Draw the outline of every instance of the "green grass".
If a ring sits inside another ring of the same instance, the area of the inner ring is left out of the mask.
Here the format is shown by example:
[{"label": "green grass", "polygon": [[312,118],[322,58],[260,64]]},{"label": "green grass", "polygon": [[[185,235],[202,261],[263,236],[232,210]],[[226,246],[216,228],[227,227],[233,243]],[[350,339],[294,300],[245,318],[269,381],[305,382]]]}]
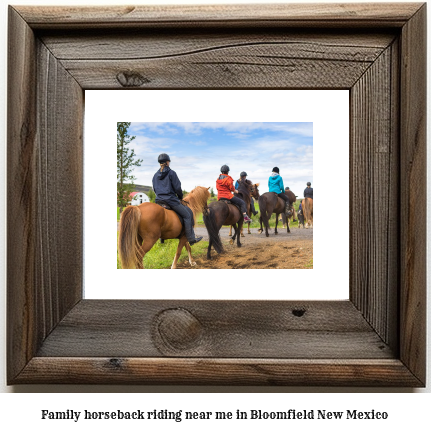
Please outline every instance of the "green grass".
[{"label": "green grass", "polygon": [[311,268],[312,270],[313,266],[313,259],[311,259],[305,266],[305,268],[309,269]]},{"label": "green grass", "polygon": [[[161,244],[159,240],[145,256],[143,261],[145,269],[165,269],[171,267],[179,242],[177,239],[165,240],[164,244]],[[192,246],[192,255],[193,259],[206,254],[208,246],[208,242],[202,241]],[[188,255],[186,249],[183,247],[178,263],[188,261]],[[118,256],[118,251],[117,253],[117,269],[121,269],[121,267]],[[118,232],[117,237],[118,239]]]}]

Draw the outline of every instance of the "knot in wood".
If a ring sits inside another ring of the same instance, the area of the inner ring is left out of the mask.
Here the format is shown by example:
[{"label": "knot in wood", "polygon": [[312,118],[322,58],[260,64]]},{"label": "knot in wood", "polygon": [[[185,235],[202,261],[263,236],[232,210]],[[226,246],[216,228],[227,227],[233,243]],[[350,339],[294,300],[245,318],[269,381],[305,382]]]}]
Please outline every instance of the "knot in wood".
[{"label": "knot in wood", "polygon": [[192,348],[198,344],[202,336],[203,331],[201,323],[188,311],[186,309],[178,308],[176,309],[168,309],[161,312],[156,318],[156,331],[165,345],[176,350],[183,350]]},{"label": "knot in wood", "polygon": [[124,71],[126,72],[122,72],[118,73],[116,77],[118,82],[124,87],[138,87],[142,86],[142,85],[150,82],[151,81],[140,74],[141,73],[130,71]]}]

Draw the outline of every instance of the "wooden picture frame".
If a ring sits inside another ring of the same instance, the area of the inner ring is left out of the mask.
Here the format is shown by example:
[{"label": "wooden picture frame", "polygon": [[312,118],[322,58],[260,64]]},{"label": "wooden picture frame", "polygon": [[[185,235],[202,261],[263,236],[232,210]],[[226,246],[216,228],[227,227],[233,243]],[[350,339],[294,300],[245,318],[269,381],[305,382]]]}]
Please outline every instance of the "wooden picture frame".
[{"label": "wooden picture frame", "polygon": [[[426,3],[360,3],[356,4],[310,4],[155,7],[9,7],[7,174],[8,189],[7,238],[7,384],[38,383],[262,385],[387,386],[421,387],[425,385],[426,259],[426,47]],[[83,264],[83,118],[85,89],[268,89],[350,89],[350,298],[346,301],[219,301],[180,300],[138,301],[86,300],[82,298]]]}]

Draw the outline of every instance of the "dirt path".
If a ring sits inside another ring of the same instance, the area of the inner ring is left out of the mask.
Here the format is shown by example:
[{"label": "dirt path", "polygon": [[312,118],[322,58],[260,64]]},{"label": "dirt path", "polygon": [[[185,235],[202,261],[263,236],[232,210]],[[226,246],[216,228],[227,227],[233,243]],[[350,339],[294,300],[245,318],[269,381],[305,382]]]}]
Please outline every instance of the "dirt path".
[{"label": "dirt path", "polygon": [[[236,245],[230,245],[228,233],[229,228],[222,228],[220,233],[225,249],[225,253],[220,255],[213,250],[211,251],[212,261],[207,260],[206,255],[195,259],[197,264],[193,269],[200,269],[204,268],[215,269],[297,269],[312,268],[313,248],[313,229],[305,229],[291,228],[291,233],[287,234],[285,229],[279,229],[279,234],[275,236],[273,228],[269,237],[258,233],[256,228],[251,229],[252,234],[245,233],[245,237],[241,238],[242,247],[238,248]],[[208,235],[205,227],[197,227],[195,230],[196,234],[204,236],[204,240],[208,240]],[[178,265],[178,268],[191,268],[187,261]]]}]

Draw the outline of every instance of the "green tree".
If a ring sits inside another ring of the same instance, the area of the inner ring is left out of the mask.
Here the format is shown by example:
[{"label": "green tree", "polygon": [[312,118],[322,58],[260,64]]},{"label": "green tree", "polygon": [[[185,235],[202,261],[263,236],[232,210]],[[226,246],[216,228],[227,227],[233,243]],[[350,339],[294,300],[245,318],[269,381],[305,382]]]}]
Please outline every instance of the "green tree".
[{"label": "green tree", "polygon": [[156,198],[156,195],[154,191],[152,190],[154,189],[150,189],[147,194],[147,195],[149,198],[151,200],[149,201],[154,203]]},{"label": "green tree", "polygon": [[132,173],[135,166],[140,166],[142,161],[141,159],[135,159],[136,156],[134,150],[129,148],[128,145],[137,137],[128,135],[128,129],[131,123],[129,122],[118,122],[117,125],[117,205],[120,209],[120,215],[130,200],[129,198],[130,194],[134,189],[134,182],[135,178]]},{"label": "green tree", "polygon": [[211,197],[214,197],[215,196],[213,188],[211,186],[210,193]]}]

